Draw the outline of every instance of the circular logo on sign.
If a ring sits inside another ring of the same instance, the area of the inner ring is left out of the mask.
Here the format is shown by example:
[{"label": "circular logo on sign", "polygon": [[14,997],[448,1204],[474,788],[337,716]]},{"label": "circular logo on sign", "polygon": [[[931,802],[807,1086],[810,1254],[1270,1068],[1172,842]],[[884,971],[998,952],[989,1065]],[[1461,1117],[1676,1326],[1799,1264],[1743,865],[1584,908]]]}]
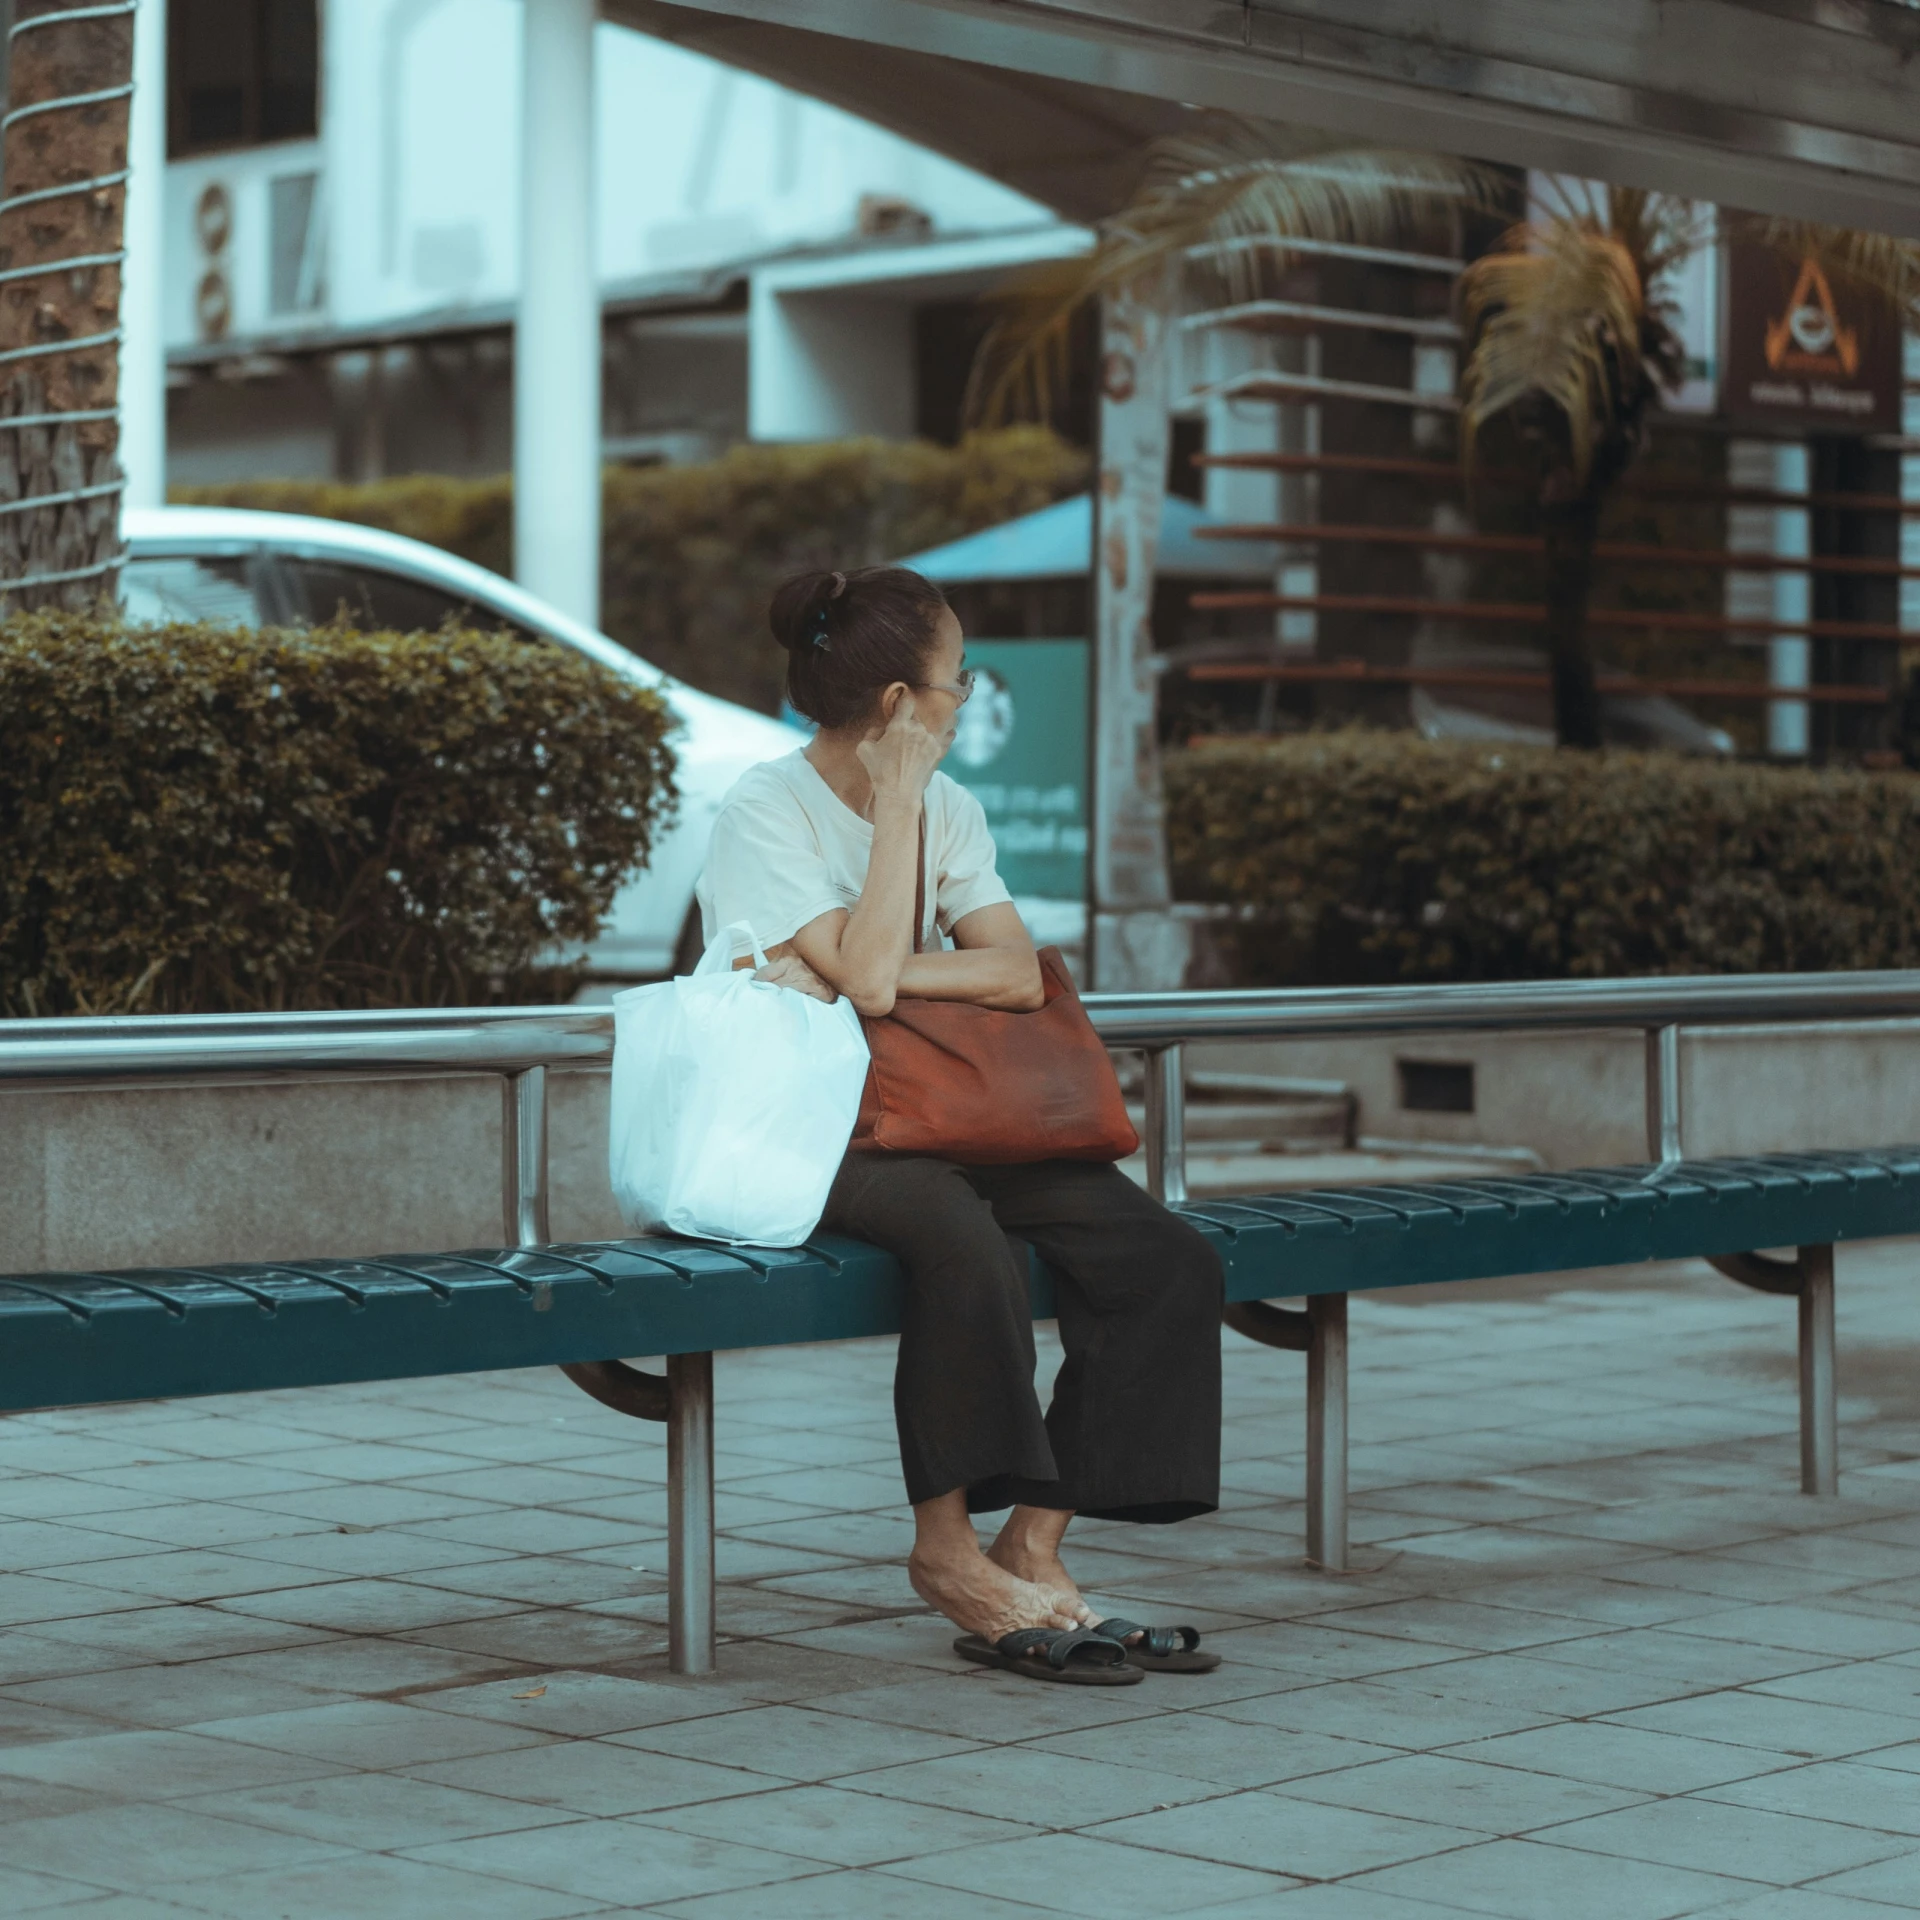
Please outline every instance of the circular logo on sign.
[{"label": "circular logo on sign", "polygon": [[1102,389],[1107,398],[1117,403],[1122,403],[1131,398],[1135,391],[1136,373],[1133,358],[1124,352],[1116,350],[1107,353],[1103,358],[1101,370]]},{"label": "circular logo on sign", "polygon": [[1834,317],[1818,304],[1808,303],[1794,307],[1789,318],[1790,331],[1797,346],[1806,353],[1824,353],[1834,346],[1836,331]]},{"label": "circular logo on sign", "polygon": [[977,669],[973,695],[959,711],[953,753],[964,766],[978,770],[991,764],[1007,746],[1014,730],[1014,700],[1006,681],[990,668]]}]

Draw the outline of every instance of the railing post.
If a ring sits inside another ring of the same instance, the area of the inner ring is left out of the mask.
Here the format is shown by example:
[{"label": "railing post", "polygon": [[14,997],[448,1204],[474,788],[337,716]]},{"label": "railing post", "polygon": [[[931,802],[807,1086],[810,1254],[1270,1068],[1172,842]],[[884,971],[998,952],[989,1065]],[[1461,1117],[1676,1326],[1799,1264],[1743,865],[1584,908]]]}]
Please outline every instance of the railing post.
[{"label": "railing post", "polygon": [[1346,1294],[1323,1294],[1308,1297],[1307,1557],[1312,1563],[1332,1571],[1344,1571],[1348,1563],[1348,1397],[1347,1393],[1348,1301]]},{"label": "railing post", "polygon": [[550,1241],[548,1191],[547,1068],[542,1064],[507,1074],[503,1080],[503,1225],[506,1244],[527,1249],[545,1245]]},{"label": "railing post", "polygon": [[1835,1304],[1834,1247],[1829,1244],[1799,1248],[1798,1343],[1802,1489],[1808,1495],[1834,1496],[1838,1491],[1837,1395],[1835,1369]]},{"label": "railing post", "polygon": [[1187,1186],[1183,1047],[1176,1043],[1145,1050],[1145,1152],[1148,1187],[1154,1198],[1171,1207],[1183,1204],[1188,1197]]},{"label": "railing post", "polygon": [[1656,1163],[1648,1181],[1656,1180],[1679,1165],[1683,1159],[1680,1077],[1680,1025],[1668,1024],[1645,1029],[1645,1082],[1646,1128],[1649,1158]]},{"label": "railing post", "polygon": [[675,1674],[710,1675],[716,1667],[714,1547],[713,1386],[712,1353],[700,1352],[668,1356],[667,1371],[670,1398],[668,1428],[670,1665]]}]

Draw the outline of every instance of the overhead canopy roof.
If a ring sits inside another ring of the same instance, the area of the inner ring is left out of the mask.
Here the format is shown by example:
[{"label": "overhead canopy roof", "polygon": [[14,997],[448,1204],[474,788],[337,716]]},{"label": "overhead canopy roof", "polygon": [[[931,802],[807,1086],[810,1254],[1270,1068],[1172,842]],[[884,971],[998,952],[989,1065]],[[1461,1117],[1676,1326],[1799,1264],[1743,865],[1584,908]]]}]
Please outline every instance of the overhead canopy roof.
[{"label": "overhead canopy roof", "polygon": [[1201,106],[1334,130],[1371,143],[1443,151],[1651,187],[1720,203],[1920,237],[1920,9],[1903,0],[1522,0],[1374,0],[1362,10],[1346,0],[755,0],[601,0],[605,16],[829,101],[1006,182],[1072,219],[1093,219],[1125,200],[1142,145]]},{"label": "overhead canopy roof", "polygon": [[[942,585],[1029,581],[1087,575],[1091,547],[1090,497],[1082,493],[1015,519],[899,561]],[[1201,540],[1195,529],[1217,523],[1194,502],[1169,494],[1163,500],[1155,575],[1162,578],[1254,578],[1269,582],[1275,565],[1272,549],[1258,542]]]}]

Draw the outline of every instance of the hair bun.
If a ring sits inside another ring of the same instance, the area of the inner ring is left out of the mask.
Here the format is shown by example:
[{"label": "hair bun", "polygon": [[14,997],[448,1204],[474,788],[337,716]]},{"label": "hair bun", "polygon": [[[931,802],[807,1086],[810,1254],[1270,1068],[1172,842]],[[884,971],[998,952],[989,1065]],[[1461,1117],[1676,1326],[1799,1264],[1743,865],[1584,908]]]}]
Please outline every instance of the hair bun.
[{"label": "hair bun", "polygon": [[826,607],[846,591],[847,581],[844,572],[815,571],[797,575],[780,585],[769,608],[769,624],[776,642],[790,654],[804,655],[814,650]]}]

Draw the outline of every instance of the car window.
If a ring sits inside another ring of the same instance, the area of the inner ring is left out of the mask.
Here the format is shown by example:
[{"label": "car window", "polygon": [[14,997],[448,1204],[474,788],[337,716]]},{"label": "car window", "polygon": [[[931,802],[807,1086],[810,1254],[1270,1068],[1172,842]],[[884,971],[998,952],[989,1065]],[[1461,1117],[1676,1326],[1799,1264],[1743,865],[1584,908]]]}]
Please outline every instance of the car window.
[{"label": "car window", "polygon": [[248,555],[227,556],[134,554],[122,569],[122,586],[127,620],[135,623],[212,622],[256,627],[261,619]]},{"label": "car window", "polygon": [[317,626],[339,618],[359,630],[434,631],[449,621],[487,631],[506,631],[528,640],[541,637],[482,603],[418,580],[353,563],[294,556],[282,556],[295,614]]}]

